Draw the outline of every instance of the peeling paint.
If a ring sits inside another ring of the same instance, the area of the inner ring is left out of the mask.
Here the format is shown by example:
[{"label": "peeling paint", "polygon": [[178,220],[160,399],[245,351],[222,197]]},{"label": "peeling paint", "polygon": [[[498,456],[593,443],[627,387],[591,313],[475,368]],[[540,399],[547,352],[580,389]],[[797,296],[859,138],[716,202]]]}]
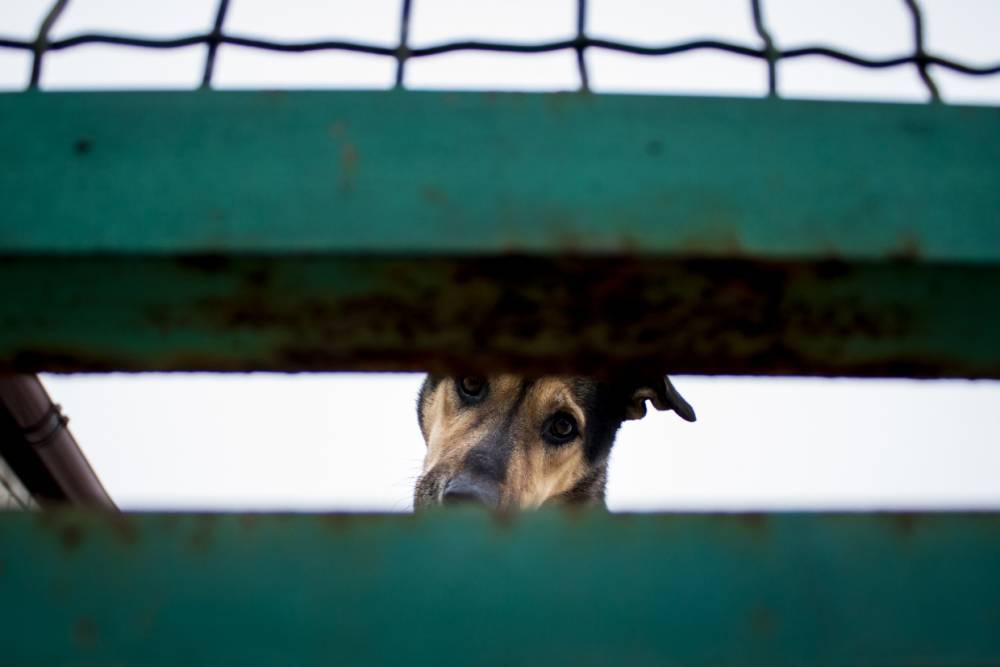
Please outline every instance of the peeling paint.
[{"label": "peeling paint", "polygon": [[[0,557],[5,606],[15,611],[4,619],[3,662],[14,665],[138,664],[167,667],[181,661],[214,664],[397,664],[402,654],[410,664],[465,665],[473,654],[477,663],[669,664],[744,667],[857,664],[903,667],[919,664],[992,665],[1000,662],[1000,513],[788,514],[609,514],[605,512],[549,510],[496,516],[474,511],[438,511],[418,516],[142,514],[127,517],[138,537],[126,545],[116,536],[115,515],[57,510],[43,520],[30,513],[0,513]],[[57,536],[71,525],[87,546],[68,553]]]},{"label": "peeling paint", "polygon": [[[608,374],[653,365],[675,373],[779,374],[927,377],[1000,377],[1000,268],[928,265],[901,262],[881,264],[627,257],[426,257],[410,259],[300,256],[279,258],[208,255],[178,258],[60,260],[16,259],[0,263],[0,279],[22,287],[0,303],[0,366],[28,371],[121,370],[430,370],[448,372],[475,365],[483,370]],[[43,270],[46,281],[32,280]]]}]

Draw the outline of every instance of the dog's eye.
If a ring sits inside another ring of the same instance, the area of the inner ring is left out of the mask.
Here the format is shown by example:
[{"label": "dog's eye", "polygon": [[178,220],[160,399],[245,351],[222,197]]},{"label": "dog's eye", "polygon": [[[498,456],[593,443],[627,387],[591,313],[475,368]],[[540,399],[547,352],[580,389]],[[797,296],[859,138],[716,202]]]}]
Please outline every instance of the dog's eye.
[{"label": "dog's eye", "polygon": [[567,413],[563,412],[558,412],[549,419],[543,431],[543,438],[551,444],[560,445],[568,442],[575,438],[578,434],[578,428],[575,419]]},{"label": "dog's eye", "polygon": [[462,398],[468,402],[476,402],[480,400],[485,396],[487,388],[487,382],[483,377],[475,376],[466,376],[459,379],[456,384],[459,393]]}]

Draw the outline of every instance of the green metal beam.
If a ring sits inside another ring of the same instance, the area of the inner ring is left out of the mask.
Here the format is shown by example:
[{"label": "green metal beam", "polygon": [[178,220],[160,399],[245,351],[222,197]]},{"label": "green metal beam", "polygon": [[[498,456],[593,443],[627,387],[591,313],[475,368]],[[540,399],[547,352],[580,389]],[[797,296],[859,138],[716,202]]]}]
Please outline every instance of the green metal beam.
[{"label": "green metal beam", "polygon": [[1000,109],[752,100],[537,94],[176,92],[172,93],[11,94],[0,96],[4,250],[11,252],[258,253],[286,252],[383,254],[561,252],[860,259],[911,257],[932,261],[1000,261]]},{"label": "green metal beam", "polygon": [[637,366],[683,372],[935,377],[941,375],[1000,377],[1000,271],[990,267],[899,266],[745,262],[513,258],[385,260],[306,257],[236,259],[212,258],[17,258],[0,263],[0,360],[21,370],[321,370],[519,370],[532,373],[598,373]]},{"label": "green metal beam", "polygon": [[379,517],[325,516],[124,516],[0,514],[0,584],[5,612],[0,626],[5,666],[231,664],[361,665],[410,664],[459,665],[578,664],[712,666],[995,665],[1000,663],[1000,520],[997,514],[889,515],[613,515],[544,513],[494,518],[474,514]]},{"label": "green metal beam", "polygon": [[557,94],[523,95],[392,92],[199,92],[0,95],[0,258],[0,367],[22,370],[453,369],[471,364],[536,372],[602,370],[612,366],[653,364],[677,372],[1000,377],[1000,109],[963,107]]}]

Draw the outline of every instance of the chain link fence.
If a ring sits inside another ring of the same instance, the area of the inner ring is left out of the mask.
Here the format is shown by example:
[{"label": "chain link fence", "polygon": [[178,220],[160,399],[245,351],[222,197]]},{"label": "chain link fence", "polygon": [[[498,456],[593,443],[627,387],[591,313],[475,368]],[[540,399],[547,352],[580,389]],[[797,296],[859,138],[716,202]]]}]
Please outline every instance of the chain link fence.
[{"label": "chain link fence", "polygon": [[283,42],[252,38],[225,32],[224,26],[230,0],[220,0],[211,32],[166,39],[158,39],[122,34],[87,33],[56,40],[49,39],[52,27],[71,0],[57,0],[47,12],[33,41],[0,38],[0,48],[24,50],[33,54],[29,89],[38,89],[46,53],[89,44],[103,44],[158,49],[171,49],[204,44],[207,50],[201,81],[203,87],[211,87],[218,47],[224,44],[280,52],[344,51],[388,57],[395,60],[395,86],[405,88],[406,67],[409,60],[456,52],[471,51],[528,54],[570,50],[575,52],[580,90],[589,90],[589,78],[585,52],[589,49],[600,49],[653,57],[663,57],[687,52],[713,50],[765,61],[768,68],[768,91],[771,96],[777,96],[778,64],[783,61],[810,56],[819,56],[864,68],[879,69],[910,66],[916,68],[932,102],[941,100],[939,91],[930,71],[932,65],[971,76],[986,76],[1000,73],[1000,62],[979,66],[943,57],[927,51],[924,38],[924,19],[917,0],[900,0],[905,6],[912,22],[912,51],[891,58],[871,58],[847,51],[818,45],[789,49],[777,48],[764,19],[762,0],[749,0],[755,30],[760,39],[760,45],[743,44],[724,40],[705,39],[652,46],[592,37],[587,34],[587,0],[576,0],[576,33],[574,38],[536,43],[516,43],[472,40],[452,41],[416,48],[409,46],[408,33],[415,0],[400,0],[401,17],[398,43],[388,45],[342,40]]}]

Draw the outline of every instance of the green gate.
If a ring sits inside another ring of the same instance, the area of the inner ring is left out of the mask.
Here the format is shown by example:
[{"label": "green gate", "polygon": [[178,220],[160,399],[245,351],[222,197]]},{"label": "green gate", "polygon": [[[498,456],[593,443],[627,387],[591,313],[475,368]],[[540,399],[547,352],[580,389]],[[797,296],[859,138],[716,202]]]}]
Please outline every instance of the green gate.
[{"label": "green gate", "polygon": [[[760,46],[707,40],[650,47],[591,38],[580,0],[576,38],[543,44],[453,43],[410,49],[406,38],[412,2],[403,0],[400,43],[388,46],[339,41],[287,44],[226,34],[224,0],[211,33],[168,40],[88,33],[52,42],[47,34],[67,1],[59,1],[32,42],[0,38],[0,46],[34,53],[30,91],[0,95],[0,368],[11,371],[460,370],[597,373],[631,367],[714,374],[1000,378],[1000,109],[941,105],[931,67],[983,76],[1000,74],[1000,65],[975,67],[926,52],[917,2],[906,2],[914,27],[914,52],[881,61],[823,47],[776,50],[756,1],[751,3]],[[997,514],[601,515],[547,512],[529,516],[134,516],[47,513],[0,515],[0,652],[9,665],[345,663],[787,665],[1000,665],[1000,524]],[[766,100],[591,95],[584,52],[594,47],[657,57],[711,48],[767,62],[771,95]],[[348,50],[396,59],[398,90],[382,92],[222,92],[209,89],[219,44],[291,51]],[[165,48],[207,45],[203,90],[186,92],[44,93],[37,89],[46,53],[86,44]],[[582,90],[564,94],[430,93],[403,90],[407,61],[466,49],[526,53],[575,50]],[[916,67],[933,103],[922,105],[803,102],[776,99],[781,61],[820,55],[866,67]]]}]

